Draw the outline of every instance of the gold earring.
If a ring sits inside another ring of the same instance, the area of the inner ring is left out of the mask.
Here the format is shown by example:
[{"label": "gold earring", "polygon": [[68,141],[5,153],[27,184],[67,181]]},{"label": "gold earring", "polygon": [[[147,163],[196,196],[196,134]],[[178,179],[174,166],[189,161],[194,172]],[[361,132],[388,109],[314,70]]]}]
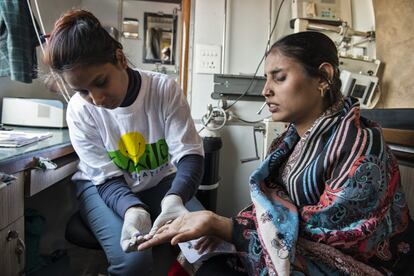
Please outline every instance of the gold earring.
[{"label": "gold earring", "polygon": [[319,91],[322,98],[324,98],[325,93],[325,89],[323,87],[319,87]]}]

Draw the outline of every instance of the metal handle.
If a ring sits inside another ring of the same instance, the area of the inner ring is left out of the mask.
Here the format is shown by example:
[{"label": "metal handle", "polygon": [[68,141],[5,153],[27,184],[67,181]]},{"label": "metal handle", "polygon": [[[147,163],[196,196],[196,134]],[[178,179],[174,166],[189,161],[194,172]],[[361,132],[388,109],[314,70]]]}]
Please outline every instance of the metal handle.
[{"label": "metal handle", "polygon": [[7,233],[6,241],[9,241],[19,238],[19,233],[17,231],[13,230],[9,230],[8,235]]},{"label": "metal handle", "polygon": [[[9,230],[8,235],[7,233],[6,241],[9,242],[17,239],[17,243],[16,245],[15,252],[19,266],[20,265],[22,264],[22,256],[24,259],[26,248],[26,246],[23,240],[19,237],[19,233],[15,230]],[[22,275],[24,274],[24,270],[23,270],[18,274]]]},{"label": "metal handle", "polygon": [[23,253],[26,249],[26,247],[24,241],[19,237],[19,233],[15,230],[9,230],[7,237],[6,236],[6,241],[10,242],[9,241],[17,239],[17,244],[23,251]]},{"label": "metal handle", "polygon": [[248,158],[240,159],[241,163],[245,163],[253,161],[260,160],[260,158],[258,154],[258,150],[257,143],[256,134],[257,132],[261,132],[264,133],[265,131],[263,127],[257,126],[255,127],[253,127],[253,136],[254,140],[255,156],[253,157]]},{"label": "metal handle", "polygon": [[17,244],[15,249],[15,253],[17,257],[18,261],[19,266],[20,265],[22,264],[22,260],[21,260],[25,255],[25,251],[26,249],[24,241],[20,238],[17,239]]},{"label": "metal handle", "polygon": [[17,179],[14,175],[10,175],[2,172],[0,172],[0,191],[4,188],[5,188],[10,184]]}]

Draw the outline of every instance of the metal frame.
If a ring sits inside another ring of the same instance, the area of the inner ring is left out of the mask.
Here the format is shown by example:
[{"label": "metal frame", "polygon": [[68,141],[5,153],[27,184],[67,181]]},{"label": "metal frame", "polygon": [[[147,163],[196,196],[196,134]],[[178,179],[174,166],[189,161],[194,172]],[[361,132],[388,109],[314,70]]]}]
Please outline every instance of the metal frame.
[{"label": "metal frame", "polygon": [[[245,92],[251,81],[253,76],[245,75],[218,74],[214,74],[214,89],[211,95],[212,99],[236,99]],[[240,99],[242,101],[263,101],[262,93],[266,80],[265,78],[260,76],[255,76],[252,84],[247,92],[245,96]]]}]

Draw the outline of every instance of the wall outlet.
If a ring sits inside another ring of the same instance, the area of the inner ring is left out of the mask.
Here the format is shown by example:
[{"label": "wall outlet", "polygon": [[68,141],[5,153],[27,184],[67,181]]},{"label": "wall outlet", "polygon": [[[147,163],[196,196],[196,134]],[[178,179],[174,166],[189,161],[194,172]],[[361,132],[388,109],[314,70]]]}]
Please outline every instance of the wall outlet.
[{"label": "wall outlet", "polygon": [[195,60],[196,66],[196,73],[205,74],[217,74],[221,73],[221,45],[214,45],[196,44],[196,55]]}]

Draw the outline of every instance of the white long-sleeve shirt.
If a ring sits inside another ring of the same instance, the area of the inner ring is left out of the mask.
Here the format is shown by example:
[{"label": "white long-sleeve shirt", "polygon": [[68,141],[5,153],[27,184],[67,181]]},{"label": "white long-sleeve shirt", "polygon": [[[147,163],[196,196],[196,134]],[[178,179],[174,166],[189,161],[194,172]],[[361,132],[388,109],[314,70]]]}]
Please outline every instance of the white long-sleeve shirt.
[{"label": "white long-sleeve shirt", "polygon": [[203,155],[202,142],[195,128],[186,99],[176,82],[164,75],[152,72],[140,71],[141,79],[141,88],[136,100],[132,105],[111,110],[95,106],[82,98],[79,94],[75,94],[70,101],[67,112],[67,118],[71,141],[80,159],[79,171],[74,175],[73,180],[90,180],[97,185],[112,177],[124,175],[127,182],[133,192],[145,190],[154,186],[163,178],[175,171],[175,164],[185,155],[194,154]]}]

